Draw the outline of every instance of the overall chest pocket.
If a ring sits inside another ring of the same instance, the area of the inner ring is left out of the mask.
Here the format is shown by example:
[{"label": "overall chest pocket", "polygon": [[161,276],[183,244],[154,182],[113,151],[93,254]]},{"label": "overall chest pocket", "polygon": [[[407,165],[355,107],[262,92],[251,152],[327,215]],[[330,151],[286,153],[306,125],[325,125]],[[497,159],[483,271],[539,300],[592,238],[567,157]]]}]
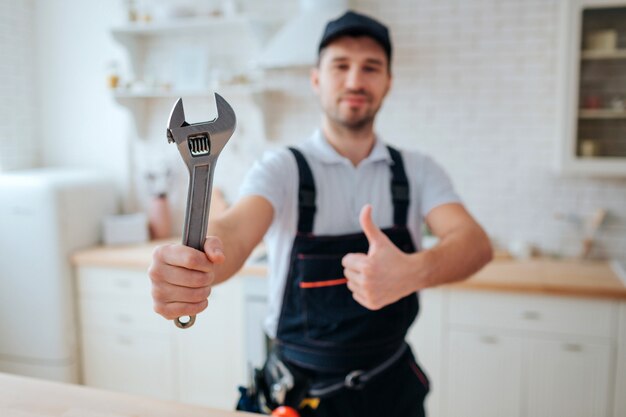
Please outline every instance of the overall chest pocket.
[{"label": "overall chest pocket", "polygon": [[354,343],[362,345],[371,343],[375,340],[380,341],[389,338],[393,338],[404,331],[402,327],[406,321],[407,311],[405,303],[399,302],[376,311],[371,311],[356,302],[347,286],[347,281],[343,273],[341,262],[343,255],[309,255],[301,254],[297,256],[296,279],[299,290],[306,335],[308,339],[321,342],[336,343],[344,345]]}]

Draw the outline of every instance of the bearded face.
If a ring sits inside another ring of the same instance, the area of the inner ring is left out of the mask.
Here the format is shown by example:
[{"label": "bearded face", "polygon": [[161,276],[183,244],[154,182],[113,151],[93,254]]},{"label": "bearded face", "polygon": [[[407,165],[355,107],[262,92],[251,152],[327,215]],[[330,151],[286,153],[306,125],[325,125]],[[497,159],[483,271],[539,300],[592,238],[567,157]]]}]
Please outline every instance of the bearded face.
[{"label": "bearded face", "polygon": [[372,124],[385,96],[389,90],[391,83],[391,76],[389,72],[387,57],[382,47],[375,41],[368,37],[349,37],[345,36],[332,42],[323,49],[318,68],[313,70],[311,79],[313,87],[320,100],[321,105],[325,115],[330,122],[352,130],[358,130]]}]

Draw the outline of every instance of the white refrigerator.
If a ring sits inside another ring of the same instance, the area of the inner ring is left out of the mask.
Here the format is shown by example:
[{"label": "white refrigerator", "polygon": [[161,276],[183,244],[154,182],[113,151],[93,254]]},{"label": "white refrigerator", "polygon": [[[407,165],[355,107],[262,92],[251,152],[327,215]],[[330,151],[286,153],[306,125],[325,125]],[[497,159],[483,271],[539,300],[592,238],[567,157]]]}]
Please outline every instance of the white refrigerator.
[{"label": "white refrigerator", "polygon": [[0,371],[67,382],[79,382],[79,369],[77,323],[72,267],[69,258],[74,251],[97,244],[100,240],[102,218],[107,215],[117,213],[118,203],[114,181],[94,172],[63,169],[34,169],[0,174]]}]

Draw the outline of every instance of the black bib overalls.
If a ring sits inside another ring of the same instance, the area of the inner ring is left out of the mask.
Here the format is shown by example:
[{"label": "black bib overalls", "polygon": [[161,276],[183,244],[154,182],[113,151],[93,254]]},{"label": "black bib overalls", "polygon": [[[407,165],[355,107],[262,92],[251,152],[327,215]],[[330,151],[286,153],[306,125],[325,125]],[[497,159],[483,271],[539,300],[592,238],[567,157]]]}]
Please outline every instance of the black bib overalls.
[{"label": "black bib overalls", "polygon": [[[353,389],[346,388],[334,391],[322,400],[314,416],[331,415],[352,416],[423,416],[422,402],[428,391],[428,381],[415,362],[410,349],[406,349],[405,337],[408,329],[416,317],[419,309],[418,296],[414,293],[377,311],[369,310],[355,301],[346,285],[341,260],[348,253],[367,253],[369,245],[364,233],[328,236],[317,236],[312,233],[315,213],[315,186],[311,170],[303,155],[295,149],[290,149],[296,158],[299,174],[298,231],[294,241],[290,257],[290,266],[277,330],[276,349],[282,359],[306,372],[318,387],[326,381],[336,381],[355,371],[366,372],[392,360],[385,370],[365,384],[355,383]],[[406,224],[409,204],[409,186],[400,152],[388,146],[393,161],[392,168],[391,194],[394,210],[394,226],[382,230],[398,248],[407,253],[415,252],[415,248]],[[378,407],[398,407],[398,414],[387,408]]]}]

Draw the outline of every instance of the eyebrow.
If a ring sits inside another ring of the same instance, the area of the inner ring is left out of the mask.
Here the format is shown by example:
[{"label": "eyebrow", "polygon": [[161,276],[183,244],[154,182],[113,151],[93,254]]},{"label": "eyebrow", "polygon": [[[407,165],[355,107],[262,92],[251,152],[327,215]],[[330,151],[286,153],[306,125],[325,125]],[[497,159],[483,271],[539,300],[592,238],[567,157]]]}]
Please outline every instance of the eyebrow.
[{"label": "eyebrow", "polygon": [[[380,66],[384,66],[384,62],[382,60],[374,58],[367,58],[365,61],[367,64]],[[342,62],[350,60],[346,57],[339,56],[341,57],[338,57],[332,58],[331,62],[335,63],[338,62]]]}]

